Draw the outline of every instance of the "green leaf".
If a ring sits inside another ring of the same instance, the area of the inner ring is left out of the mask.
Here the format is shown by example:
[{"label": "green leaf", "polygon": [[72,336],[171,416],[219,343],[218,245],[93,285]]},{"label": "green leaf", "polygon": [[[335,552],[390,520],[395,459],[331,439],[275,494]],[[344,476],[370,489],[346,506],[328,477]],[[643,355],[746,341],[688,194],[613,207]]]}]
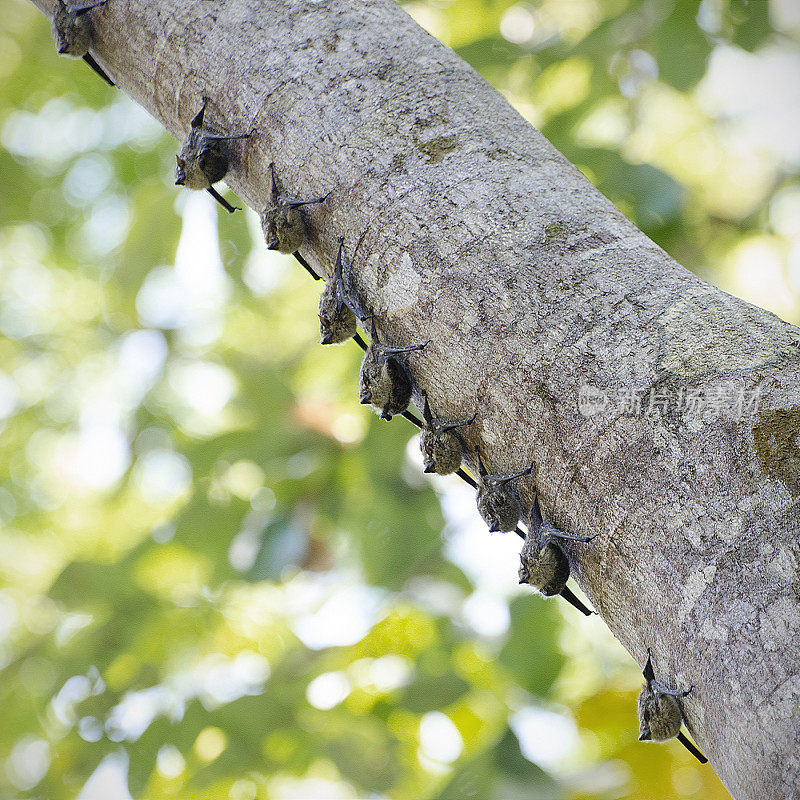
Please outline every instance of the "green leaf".
[{"label": "green leaf", "polygon": [[557,653],[557,639],[560,626],[559,613],[554,604],[562,601],[557,598],[546,600],[538,596],[524,595],[515,598],[510,605],[510,625],[508,637],[499,655],[499,661],[509,672],[516,683],[533,694],[542,697],[547,696],[563,665],[564,657]]},{"label": "green leaf", "polygon": [[660,77],[680,91],[687,92],[705,75],[707,61],[711,51],[711,43],[697,24],[696,19],[698,4],[695,0],[676,0],[669,15],[653,32],[651,39],[653,53],[658,63]]}]

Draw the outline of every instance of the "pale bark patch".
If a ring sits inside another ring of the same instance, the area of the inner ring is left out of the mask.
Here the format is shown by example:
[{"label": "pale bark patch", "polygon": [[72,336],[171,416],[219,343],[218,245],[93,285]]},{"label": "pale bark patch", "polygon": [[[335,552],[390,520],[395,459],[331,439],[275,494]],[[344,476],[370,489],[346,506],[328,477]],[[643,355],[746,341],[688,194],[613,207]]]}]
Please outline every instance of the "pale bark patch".
[{"label": "pale bark patch", "polygon": [[764,367],[787,355],[800,355],[800,340],[797,329],[776,317],[739,299],[707,286],[694,286],[661,314],[657,321],[664,332],[664,351],[660,362],[662,368],[682,377],[689,378],[712,374],[724,374]]}]

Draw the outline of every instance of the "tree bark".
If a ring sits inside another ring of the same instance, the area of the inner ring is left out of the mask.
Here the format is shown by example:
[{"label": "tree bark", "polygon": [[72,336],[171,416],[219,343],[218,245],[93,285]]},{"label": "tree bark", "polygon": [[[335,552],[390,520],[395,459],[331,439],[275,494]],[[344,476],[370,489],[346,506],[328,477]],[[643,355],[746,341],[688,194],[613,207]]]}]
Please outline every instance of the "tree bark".
[{"label": "tree bark", "polygon": [[[240,155],[227,181],[258,212],[269,198],[269,162],[294,196],[332,194],[325,204],[309,209],[310,231],[303,253],[321,275],[330,271],[339,235],[352,247],[365,234],[352,268],[360,304],[376,312],[382,339],[401,346],[432,339],[430,346],[408,359],[413,377],[443,420],[479,416],[465,436],[470,450],[479,445],[491,472],[517,471],[535,459],[539,474],[519,481],[525,504],[537,487],[546,516],[572,534],[600,534],[590,545],[567,546],[575,577],[609,627],[641,666],[650,645],[659,681],[693,691],[683,702],[688,728],[735,799],[800,797],[800,547],[800,329],[698,280],[639,231],[467,64],[431,37],[389,0],[196,0],[113,0],[93,13],[96,57],[120,86],[182,141],[205,95],[210,98],[205,121],[230,134],[257,129],[236,151]],[[50,16],[50,0],[34,0]]]}]

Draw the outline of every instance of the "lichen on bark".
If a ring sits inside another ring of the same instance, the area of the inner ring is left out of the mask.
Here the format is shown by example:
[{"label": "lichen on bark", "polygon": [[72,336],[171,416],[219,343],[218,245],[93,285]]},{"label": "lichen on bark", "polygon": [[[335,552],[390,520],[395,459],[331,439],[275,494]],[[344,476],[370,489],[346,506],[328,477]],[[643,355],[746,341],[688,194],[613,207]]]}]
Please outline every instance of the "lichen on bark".
[{"label": "lichen on bark", "polygon": [[793,496],[800,494],[800,407],[761,412],[758,417],[758,422],[753,428],[753,436],[760,463],[767,474],[771,477],[781,481]]}]

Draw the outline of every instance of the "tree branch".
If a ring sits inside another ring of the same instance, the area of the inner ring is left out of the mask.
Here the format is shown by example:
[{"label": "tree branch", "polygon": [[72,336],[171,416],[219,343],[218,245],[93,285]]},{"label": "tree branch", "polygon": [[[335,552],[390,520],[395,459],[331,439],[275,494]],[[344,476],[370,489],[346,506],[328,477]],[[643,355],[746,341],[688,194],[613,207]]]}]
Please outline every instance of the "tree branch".
[{"label": "tree branch", "polygon": [[[590,545],[567,546],[576,578],[606,622],[640,665],[650,645],[660,682],[695,689],[683,702],[689,729],[735,798],[796,797],[800,778],[800,607],[798,577],[800,522],[800,331],[776,317],[699,281],[643,235],[498,94],[455,54],[429,36],[389,0],[239,0],[194,2],[113,0],[93,14],[96,36],[95,56],[117,84],[182,140],[205,94],[210,100],[205,119],[222,131],[257,130],[236,148],[240,160],[228,178],[232,187],[257,211],[267,203],[271,160],[286,188],[298,197],[333,191],[326,204],[307,210],[313,225],[303,254],[321,274],[330,271],[339,235],[352,245],[365,233],[352,270],[359,302],[377,314],[382,340],[400,346],[433,339],[411,362],[414,378],[443,417],[459,419],[480,411],[466,435],[470,449],[480,446],[491,472],[511,472],[536,460],[542,507],[556,525],[574,534],[601,533]],[[637,397],[656,400],[650,416],[634,406]],[[526,503],[533,497],[534,479],[519,481]],[[757,407],[739,408],[737,399],[759,393]],[[49,2],[34,0],[49,15]]]}]

